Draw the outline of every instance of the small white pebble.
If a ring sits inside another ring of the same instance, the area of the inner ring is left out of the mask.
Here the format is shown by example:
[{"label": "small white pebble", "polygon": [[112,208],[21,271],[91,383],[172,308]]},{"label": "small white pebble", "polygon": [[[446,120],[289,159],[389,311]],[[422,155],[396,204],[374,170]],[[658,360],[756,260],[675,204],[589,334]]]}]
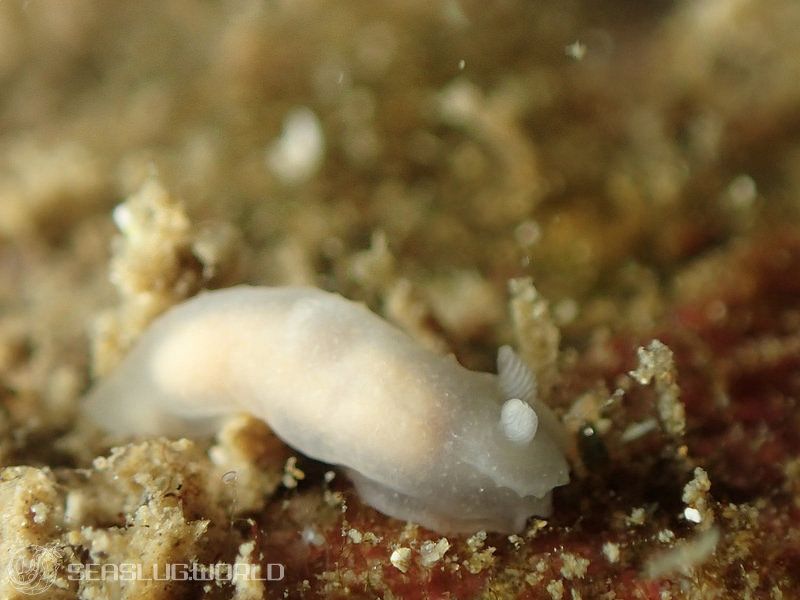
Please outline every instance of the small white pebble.
[{"label": "small white pebble", "polygon": [[619,559],[620,554],[619,545],[615,543],[611,542],[606,542],[603,546],[602,550],[609,563],[617,563]]},{"label": "small white pebble", "polygon": [[569,57],[577,61],[581,61],[585,57],[587,50],[586,44],[578,40],[570,44],[565,47],[565,54]]},{"label": "small white pebble", "polygon": [[657,535],[658,541],[662,543],[669,543],[675,539],[675,533],[668,529],[664,529],[659,531]]},{"label": "small white pebble", "polygon": [[284,122],[282,135],[268,150],[266,159],[270,170],[287,184],[301,183],[309,179],[317,172],[324,158],[325,146],[325,140],[320,121],[312,111],[304,106],[295,109],[288,114]]},{"label": "small white pebble", "polygon": [[683,512],[683,515],[686,520],[693,523],[700,523],[702,520],[702,516],[700,512],[696,509],[692,507],[686,507]]},{"label": "small white pebble", "polygon": [[133,218],[132,217],[130,209],[125,203],[121,203],[112,210],[112,219],[120,232],[127,235],[130,231]]},{"label": "small white pebble", "polygon": [[518,244],[524,248],[529,248],[538,242],[541,238],[542,233],[540,225],[536,221],[530,220],[526,220],[521,223],[515,228],[514,233],[515,238]]},{"label": "small white pebble", "polygon": [[289,489],[293,489],[297,487],[299,481],[303,480],[305,477],[305,473],[296,466],[297,458],[293,456],[288,458],[284,467],[284,473],[282,479],[283,486]]},{"label": "small white pebble", "polygon": [[553,315],[559,325],[567,325],[573,322],[579,314],[579,304],[572,298],[566,298],[561,300],[554,306]]},{"label": "small white pebble", "polygon": [[326,504],[332,507],[341,507],[342,512],[346,512],[346,504],[345,499],[342,493],[338,491],[324,490],[323,498]]},{"label": "small white pebble", "polygon": [[621,436],[621,441],[625,443],[631,442],[640,438],[652,431],[656,430],[658,426],[658,422],[652,417],[641,422],[633,423],[625,429]]},{"label": "small white pebble", "polygon": [[726,191],[726,196],[732,207],[739,209],[743,209],[750,208],[756,200],[758,196],[758,192],[756,183],[750,176],[743,174],[734,178],[729,185]]},{"label": "small white pebble", "polygon": [[537,536],[539,532],[540,532],[547,527],[548,523],[546,520],[536,518],[532,520],[530,528],[526,531],[526,537],[533,538]]},{"label": "small white pebble", "polygon": [[695,467],[693,479],[686,484],[683,491],[682,500],[687,505],[683,512],[683,516],[687,521],[698,524],[703,523],[704,528],[710,526],[714,519],[714,515],[710,505],[711,499],[710,492],[711,486],[711,482],[706,471],[700,467]]},{"label": "small white pebble", "polygon": [[35,524],[40,524],[44,523],[47,519],[50,509],[45,503],[40,502],[32,505],[31,510],[34,515],[33,520]]},{"label": "small white pebble", "polygon": [[352,528],[346,533],[351,542],[355,544],[360,544],[363,539],[362,533],[356,529]]},{"label": "small white pebble", "polygon": [[308,544],[316,546],[320,546],[324,544],[325,539],[314,527],[308,526],[302,530],[301,535],[302,539]]},{"label": "small white pebble", "polygon": [[646,513],[643,507],[633,508],[630,515],[626,519],[630,525],[642,525],[645,523]]},{"label": "small white pebble", "polygon": [[471,536],[467,540],[467,544],[470,549],[474,551],[480,550],[484,546],[487,535],[486,531],[482,530],[477,532]]},{"label": "small white pebble", "polygon": [[568,553],[561,554],[562,566],[560,570],[562,576],[570,580],[577,578],[578,579],[583,579],[590,564],[590,560],[574,554]]},{"label": "small white pebble", "polygon": [[525,582],[532,587],[538,588],[542,581],[542,576],[537,573],[527,573],[524,578]]},{"label": "small white pebble", "polygon": [[87,494],[83,491],[73,490],[67,493],[64,514],[64,520],[68,523],[75,524],[86,520],[88,510],[90,510]]},{"label": "small white pebble", "polygon": [[546,587],[547,592],[548,592],[553,600],[560,600],[563,598],[564,590],[564,583],[560,580],[551,580]]},{"label": "small white pebble", "polygon": [[390,563],[402,573],[406,573],[410,566],[412,552],[410,548],[404,547],[399,547],[394,550],[390,556]]},{"label": "small white pebble", "polygon": [[379,543],[383,538],[374,534],[373,532],[363,532],[363,542],[368,543],[375,545]]},{"label": "small white pebble", "polygon": [[440,538],[437,542],[427,541],[423,542],[420,547],[420,562],[423,567],[430,567],[442,559],[450,547],[449,541],[445,538]]},{"label": "small white pebble", "polygon": [[440,92],[439,99],[440,113],[446,122],[459,125],[469,123],[479,114],[482,102],[482,95],[478,87],[466,80],[460,78],[450,84]]}]

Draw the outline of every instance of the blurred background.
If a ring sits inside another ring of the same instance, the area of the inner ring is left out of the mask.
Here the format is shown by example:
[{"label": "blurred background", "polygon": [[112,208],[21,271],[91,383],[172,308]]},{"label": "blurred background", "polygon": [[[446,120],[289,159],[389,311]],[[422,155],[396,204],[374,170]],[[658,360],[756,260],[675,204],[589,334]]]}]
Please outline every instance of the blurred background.
[{"label": "blurred background", "polygon": [[[67,3],[28,0],[0,3],[0,306],[7,308],[53,298],[36,287],[83,284],[106,278],[112,208],[153,178],[184,205],[193,223],[226,221],[241,238],[249,260],[230,279],[269,283],[308,281],[366,296],[370,285],[346,264],[354,253],[385,243],[397,275],[415,282],[439,325],[461,341],[484,336],[504,319],[495,300],[510,276],[532,275],[575,340],[600,323],[651,324],[671,276],[693,259],[779,223],[796,222],[798,210],[800,65],[797,31],[800,7],[790,0],[673,2],[498,1],[374,2],[257,1],[104,3],[79,0]],[[482,299],[482,309],[461,308],[466,324],[444,316],[453,290]]]},{"label": "blurred background", "polygon": [[[530,277],[547,306],[545,343],[574,373],[553,402],[563,414],[575,398],[603,378],[610,388],[631,367],[635,345],[672,330],[689,418],[689,452],[704,458],[723,502],[773,501],[773,488],[794,497],[800,469],[788,459],[798,444],[796,430],[773,433],[796,422],[798,305],[800,256],[800,4],[794,0],[434,0],[359,0],[90,1],[6,0],[0,3],[0,400],[0,464],[86,466],[99,451],[75,423],[76,407],[91,378],[108,372],[155,315],[200,290],[243,283],[317,285],[362,301],[430,347],[453,353],[470,368],[492,370],[497,346],[515,339],[509,312],[509,279]],[[665,487],[625,492],[606,477],[604,496],[591,485],[566,493],[560,539],[578,521],[617,502],[627,512]],[[576,422],[606,422],[610,452],[633,469],[618,481],[642,481],[663,470],[653,449],[637,454],[619,440],[634,415],[602,415],[597,398]],[[705,581],[745,590],[735,549]],[[747,553],[752,560],[782,554],[781,545]],[[730,517],[727,527],[741,533],[754,527]],[[745,445],[765,441],[763,455]],[[667,513],[649,535],[673,519]],[[610,581],[624,581],[608,564]]]}]

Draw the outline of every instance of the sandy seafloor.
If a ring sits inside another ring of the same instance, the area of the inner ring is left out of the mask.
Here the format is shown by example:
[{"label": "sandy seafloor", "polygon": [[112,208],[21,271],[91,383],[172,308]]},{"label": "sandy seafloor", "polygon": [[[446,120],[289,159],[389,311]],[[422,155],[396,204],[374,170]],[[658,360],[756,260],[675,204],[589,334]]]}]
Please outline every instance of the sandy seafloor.
[{"label": "sandy seafloor", "polygon": [[[34,582],[48,599],[297,598],[788,599],[800,597],[800,73],[800,5],[794,0],[424,1],[162,1],[6,0],[0,3],[0,407],[0,598],[28,598],[8,566],[37,560]],[[344,476],[287,448],[254,418],[232,417],[213,440],[129,440],[98,433],[77,410],[92,381],[109,373],[156,315],[199,291],[239,284],[313,284],[364,302],[427,346],[453,354],[470,369],[493,370],[497,346],[512,342],[538,375],[542,389],[575,438],[572,483],[556,491],[554,514],[518,535],[445,536],[384,517],[362,504]],[[67,563],[116,565],[138,561],[146,565],[223,562],[285,567],[283,580],[218,583],[70,578]]]}]

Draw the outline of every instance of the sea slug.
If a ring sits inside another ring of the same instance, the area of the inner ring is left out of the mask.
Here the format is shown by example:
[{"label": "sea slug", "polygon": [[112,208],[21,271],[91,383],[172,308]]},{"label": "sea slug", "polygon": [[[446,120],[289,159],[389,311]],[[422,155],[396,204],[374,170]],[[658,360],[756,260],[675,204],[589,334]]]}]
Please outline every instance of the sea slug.
[{"label": "sea slug", "polygon": [[550,514],[552,489],[568,482],[568,468],[559,440],[561,424],[536,396],[536,378],[509,346],[498,351],[498,375],[467,370],[451,356],[442,356],[428,350],[360,304],[314,288],[240,286],[202,294],[169,310],[150,326],[118,368],[93,388],[84,406],[86,415],[108,430],[125,435],[201,436],[213,432],[221,415],[246,411],[266,421],[278,437],[305,455],[344,468],[364,501],[385,514],[447,533],[485,531],[521,532],[529,516]]}]

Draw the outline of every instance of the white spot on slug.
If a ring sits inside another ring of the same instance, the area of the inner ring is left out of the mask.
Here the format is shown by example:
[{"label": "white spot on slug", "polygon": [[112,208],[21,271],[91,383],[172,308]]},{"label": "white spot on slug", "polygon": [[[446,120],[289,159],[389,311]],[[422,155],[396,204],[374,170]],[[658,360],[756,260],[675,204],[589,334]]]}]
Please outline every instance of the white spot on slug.
[{"label": "white spot on slug", "polygon": [[538,427],[538,418],[532,407],[524,402],[517,398],[512,398],[505,402],[501,410],[500,422],[505,436],[511,441],[518,444],[527,444],[535,437]]}]

